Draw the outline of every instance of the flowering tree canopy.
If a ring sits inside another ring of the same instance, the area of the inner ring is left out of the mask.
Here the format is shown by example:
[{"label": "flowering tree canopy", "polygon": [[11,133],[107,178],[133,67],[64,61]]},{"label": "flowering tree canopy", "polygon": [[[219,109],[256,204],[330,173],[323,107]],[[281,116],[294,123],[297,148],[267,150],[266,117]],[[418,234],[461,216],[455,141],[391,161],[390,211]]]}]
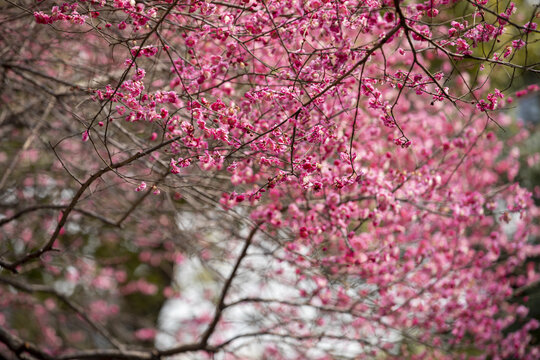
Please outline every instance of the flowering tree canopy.
[{"label": "flowering tree canopy", "polygon": [[[539,327],[536,320],[525,321],[528,309],[511,298],[540,278],[526,257],[540,253],[534,242],[537,210],[528,191],[517,184],[519,145],[529,135],[502,110],[512,106],[512,93],[522,77],[540,73],[537,22],[540,6],[488,0],[346,0],[81,0],[55,1],[7,0],[0,3],[0,101],[0,168],[0,359],[279,359],[444,358],[539,359],[540,353],[529,332]],[[175,320],[175,331],[166,330],[167,312],[158,312],[170,300],[187,310],[187,315]],[[518,90],[517,97],[539,90],[535,85]]]}]

